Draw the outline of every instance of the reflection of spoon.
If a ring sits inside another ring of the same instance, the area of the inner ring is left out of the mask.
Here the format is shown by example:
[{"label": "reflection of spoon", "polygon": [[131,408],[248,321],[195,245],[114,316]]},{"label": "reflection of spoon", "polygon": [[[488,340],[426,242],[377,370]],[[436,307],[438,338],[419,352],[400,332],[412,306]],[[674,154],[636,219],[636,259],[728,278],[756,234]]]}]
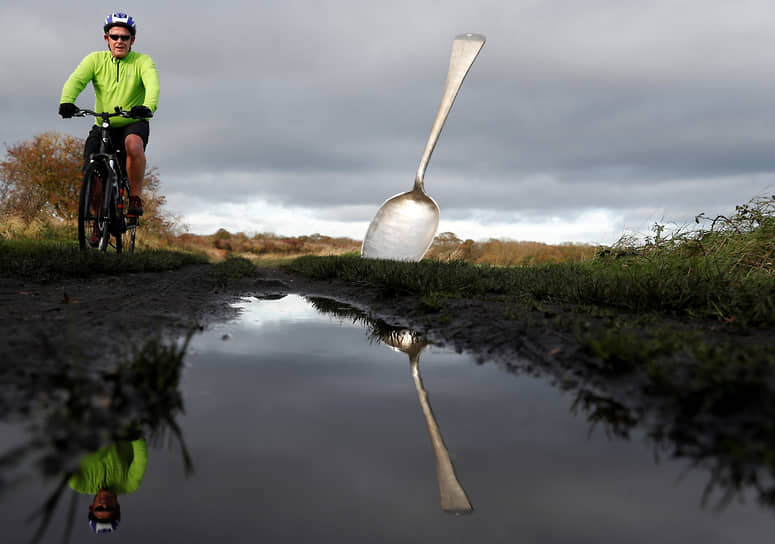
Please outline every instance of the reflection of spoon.
[{"label": "reflection of spoon", "polygon": [[419,370],[419,355],[426,344],[418,341],[410,331],[402,330],[384,340],[387,344],[409,355],[412,375],[425,418],[435,457],[441,498],[441,507],[445,512],[457,514],[466,514],[471,513],[473,509],[462,486],[458,481],[450,458],[439,428],[436,422],[428,399],[428,395],[424,388]]},{"label": "reflection of spoon", "polygon": [[424,192],[424,176],[426,168],[448,114],[464,79],[485,41],[485,36],[468,33],[457,36],[453,43],[448,75],[442,97],[423,156],[420,163],[412,190],[392,197],[383,203],[376,213],[368,229],[363,242],[361,253],[363,257],[413,261],[419,261],[431,245],[439,223],[439,209],[435,201]]}]

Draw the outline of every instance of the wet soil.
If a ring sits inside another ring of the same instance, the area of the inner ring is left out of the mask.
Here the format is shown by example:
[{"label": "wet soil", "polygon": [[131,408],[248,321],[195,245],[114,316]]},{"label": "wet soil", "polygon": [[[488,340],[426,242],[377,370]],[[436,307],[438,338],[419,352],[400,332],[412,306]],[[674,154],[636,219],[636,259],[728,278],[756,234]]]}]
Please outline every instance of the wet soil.
[{"label": "wet soil", "polygon": [[0,372],[0,383],[8,383],[13,374],[28,376],[58,363],[65,364],[76,358],[89,360],[98,366],[111,365],[134,344],[141,344],[153,335],[180,336],[192,329],[202,329],[213,323],[234,318],[238,311],[229,304],[241,296],[265,297],[292,294],[333,298],[367,312],[372,318],[381,319],[392,325],[412,328],[434,341],[472,352],[480,360],[521,361],[529,366],[525,358],[544,363],[580,356],[572,338],[546,325],[546,311],[516,315],[498,301],[464,300],[446,300],[443,310],[425,305],[412,297],[383,298],[364,285],[312,280],[275,269],[258,269],[255,276],[234,281],[226,288],[217,286],[209,265],[195,265],[168,272],[138,273],[65,280],[44,284],[0,277],[0,358],[3,362]]},{"label": "wet soil", "polygon": [[[362,311],[369,318],[394,326],[410,328],[432,342],[470,353],[478,363],[495,362],[509,372],[538,375],[575,396],[574,407],[585,413],[591,422],[602,422],[609,433],[626,438],[640,420],[659,448],[673,451],[670,455],[690,457],[694,464],[708,464],[717,484],[735,493],[753,481],[766,503],[775,504],[775,486],[759,485],[761,472],[770,470],[772,455],[772,374],[770,370],[745,377],[749,365],[729,365],[725,376],[712,380],[716,387],[693,379],[693,361],[684,361],[662,392],[647,384],[641,371],[623,374],[606,372],[571,331],[578,324],[591,330],[606,326],[605,317],[581,314],[557,307],[525,308],[500,299],[447,299],[426,302],[409,296],[386,297],[364,284],[312,280],[276,269],[260,268],[253,276],[231,282],[226,288],[219,286],[208,265],[198,265],[161,273],[136,273],[42,284],[0,277],[0,421],[25,420],[28,412],[68,381],[69,368],[91,369],[96,382],[109,378],[112,367],[131,356],[132,345],[142,346],[154,338],[176,338],[236,317],[239,311],[231,304],[241,297],[275,298],[290,294],[333,299]],[[660,325],[699,333],[717,342],[772,346],[771,330],[740,332],[715,322],[669,323],[660,317]],[[729,451],[718,445],[748,444]],[[57,450],[54,455],[59,464],[67,457]],[[67,404],[67,397],[53,403]]]},{"label": "wet soil", "polygon": [[[525,308],[500,299],[444,299],[439,305],[407,296],[384,297],[364,284],[314,280],[277,269],[259,268],[253,276],[232,281],[227,287],[218,286],[210,265],[194,265],[167,272],[138,273],[65,280],[44,284],[0,277],[0,401],[8,408],[8,389],[34,395],[36,378],[55,369],[83,363],[97,371],[111,368],[118,360],[131,358],[133,346],[141,346],[154,337],[175,338],[236,317],[239,310],[231,305],[240,297],[278,297],[289,294],[335,299],[389,325],[410,328],[432,342],[472,354],[477,362],[494,361],[511,371],[543,376],[564,388],[601,392],[626,401],[642,384],[636,376],[618,377],[598,371],[600,364],[582,345],[573,332],[579,325],[590,330],[606,326],[604,318],[580,314],[558,307]],[[769,331],[741,334],[718,329],[719,323],[674,323],[688,332],[695,330],[716,341],[730,341],[771,345],[773,339]]]}]

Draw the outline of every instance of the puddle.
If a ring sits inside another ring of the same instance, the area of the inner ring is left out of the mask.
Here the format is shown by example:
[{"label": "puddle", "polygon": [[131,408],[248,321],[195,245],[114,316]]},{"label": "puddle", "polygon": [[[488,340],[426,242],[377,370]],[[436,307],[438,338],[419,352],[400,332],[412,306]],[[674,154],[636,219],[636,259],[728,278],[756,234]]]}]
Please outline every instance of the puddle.
[{"label": "puddle", "polygon": [[[588,419],[572,410],[576,397],[532,376],[511,373],[493,364],[478,365],[468,356],[427,344],[407,331],[394,330],[330,300],[289,296],[274,300],[245,299],[240,320],[213,328],[191,338],[178,388],[182,399],[147,397],[145,424],[125,437],[127,444],[146,442],[148,455],[138,487],[130,493],[120,494],[121,522],[110,541],[141,542],[390,542],[644,542],[767,542],[775,530],[773,511],[757,505],[753,495],[717,511],[701,505],[709,474],[701,470],[687,470],[686,460],[655,459],[652,445],[643,431],[633,431],[627,441],[592,428]],[[92,494],[77,494],[55,477],[41,481],[41,456],[51,445],[39,444],[19,457],[26,469],[11,469],[6,455],[0,507],[5,542],[28,542],[42,523],[47,523],[42,542],[81,541],[91,534],[86,514]],[[0,452],[49,427],[37,424],[23,433],[22,422],[0,424]],[[39,509],[49,497],[55,497],[50,519]]]}]

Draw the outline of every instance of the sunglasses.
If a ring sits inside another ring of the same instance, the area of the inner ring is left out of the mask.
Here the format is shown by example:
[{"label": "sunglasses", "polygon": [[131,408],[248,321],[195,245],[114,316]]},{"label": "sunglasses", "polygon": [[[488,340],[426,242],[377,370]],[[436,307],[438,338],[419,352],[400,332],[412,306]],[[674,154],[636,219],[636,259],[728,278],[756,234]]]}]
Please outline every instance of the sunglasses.
[{"label": "sunglasses", "polygon": [[128,41],[131,39],[131,35],[127,34],[128,35],[123,35],[109,34],[109,38],[114,41],[120,41],[118,40],[124,41]]}]

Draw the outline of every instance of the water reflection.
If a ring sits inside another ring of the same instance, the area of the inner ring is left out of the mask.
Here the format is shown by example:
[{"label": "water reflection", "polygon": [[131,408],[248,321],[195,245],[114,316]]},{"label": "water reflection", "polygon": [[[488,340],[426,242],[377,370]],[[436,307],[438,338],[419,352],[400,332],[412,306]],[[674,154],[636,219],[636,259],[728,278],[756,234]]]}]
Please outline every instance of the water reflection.
[{"label": "water reflection", "polygon": [[[707,368],[690,368],[667,376],[667,369],[659,368],[658,379],[640,383],[635,378],[624,387],[620,376],[608,381],[606,376],[589,373],[582,382],[557,379],[557,385],[574,391],[576,398],[571,409],[575,413],[582,412],[590,423],[590,431],[602,424],[608,436],[627,441],[634,432],[644,430],[658,462],[662,456],[689,460],[690,466],[686,470],[705,469],[709,475],[701,500],[703,506],[711,502],[717,510],[723,509],[736,499],[743,501],[748,493],[753,491],[759,503],[768,508],[775,508],[775,426],[771,423],[775,417],[775,375],[766,362],[754,365],[714,364]],[[319,311],[351,320],[369,328],[373,339],[405,351],[411,357],[418,357],[425,344],[417,341],[414,333],[392,327],[357,310],[327,299],[309,298],[311,304]],[[439,448],[433,436],[434,421],[430,408],[423,406],[435,451],[442,464],[446,451],[438,434]],[[424,393],[416,360],[413,364],[413,374],[422,404]],[[510,373],[521,373],[522,369],[514,365],[503,365]],[[439,480],[444,498],[445,479],[439,467]],[[457,482],[450,464],[449,478],[449,482]]]},{"label": "water reflection", "polygon": [[382,331],[380,340],[395,349],[405,353],[409,356],[411,372],[425,419],[435,458],[441,498],[441,508],[446,512],[456,514],[465,514],[472,513],[473,509],[465,492],[458,480],[451,460],[440,430],[433,413],[428,396],[423,384],[419,368],[419,355],[428,343],[419,338],[415,332],[408,329],[396,329],[386,333]]},{"label": "water reflection", "polygon": [[62,542],[68,542],[77,516],[76,507],[79,494],[92,496],[85,516],[92,531],[101,534],[117,531],[122,521],[119,496],[138,492],[149,462],[147,437],[154,445],[173,437],[179,445],[184,473],[193,473],[193,464],[176,419],[183,409],[179,385],[188,338],[181,344],[165,344],[157,337],[114,368],[101,372],[90,369],[80,361],[64,363],[26,383],[17,384],[26,403],[18,404],[5,415],[6,419],[17,419],[20,413],[28,418],[26,440],[0,455],[0,492],[5,501],[28,480],[57,481],[57,485],[41,505],[26,518],[25,523],[34,528],[30,542],[38,542],[43,537],[66,491],[71,492],[62,535]]},{"label": "water reflection", "polygon": [[68,541],[72,528],[72,524],[76,514],[77,494],[85,494],[93,497],[88,506],[87,517],[90,529],[97,534],[106,534],[118,530],[121,519],[121,507],[118,497],[139,490],[148,462],[148,451],[145,437],[139,436],[133,440],[117,441],[81,458],[76,469],[61,476],[59,485],[48,499],[27,521],[39,517],[41,521],[31,541],[36,542],[42,537],[66,488],[65,483],[75,493],[71,496],[66,525],[63,534],[63,541]]},{"label": "water reflection", "polygon": [[78,470],[68,479],[68,484],[77,493],[94,495],[89,507],[89,517],[90,526],[96,533],[107,533],[117,529],[121,518],[121,508],[117,496],[135,492],[140,487],[148,462],[148,452],[146,440],[141,436],[134,440],[115,442],[81,459]]},{"label": "water reflection", "polygon": [[[51,486],[56,488],[27,520],[36,541],[45,533],[67,541],[87,532],[88,500],[97,511],[100,489],[113,492],[123,514],[116,537],[144,543],[177,539],[188,542],[257,541],[399,542],[421,534],[425,543],[459,541],[510,542],[522,536],[535,542],[759,541],[736,536],[770,534],[773,524],[767,513],[732,505],[723,520],[696,509],[706,471],[693,471],[679,489],[671,487],[674,464],[658,471],[641,447],[624,443],[644,435],[660,453],[688,459],[710,469],[711,481],[733,495],[752,489],[764,495],[774,487],[766,480],[774,450],[765,419],[768,400],[756,396],[747,406],[763,407],[762,413],[737,414],[738,426],[727,415],[696,409],[696,394],[678,398],[633,386],[625,391],[579,381],[563,392],[512,367],[504,378],[493,366],[477,367],[467,358],[436,349],[411,331],[386,324],[335,300],[297,297],[288,300],[246,302],[242,322],[204,333],[192,345],[181,381],[184,344],[167,350],[160,344],[110,372],[92,372],[74,365],[61,367],[30,384],[26,404],[13,419],[30,423],[21,445],[0,458],[0,492],[10,512],[3,520],[6,542],[23,542],[15,525],[27,515],[23,503],[37,506]],[[47,479],[47,487],[22,487],[21,459]],[[90,476],[111,465],[123,467],[134,476],[108,482]],[[200,470],[181,493],[180,465],[187,474],[194,468],[181,429],[185,431]],[[586,440],[587,422],[604,427],[613,440],[598,435]],[[468,514],[476,503],[476,516],[444,516],[438,509],[437,483],[442,511]],[[407,355],[414,388],[407,381],[404,355],[390,352],[384,345]],[[110,517],[112,503],[103,501],[99,523]],[[171,439],[176,452],[153,451]],[[576,398],[572,409],[585,417],[568,415],[568,397]],[[431,468],[426,436],[430,437],[436,472]],[[16,442],[0,433],[2,448]],[[703,390],[706,399],[719,396],[714,390]],[[424,421],[421,425],[415,397],[419,400]],[[183,417],[183,397],[189,413]]]},{"label": "water reflection", "polygon": [[[645,429],[657,461],[662,457],[689,459],[690,465],[687,470],[704,469],[709,475],[701,500],[703,506],[712,505],[715,510],[722,510],[737,498],[742,502],[749,491],[753,491],[759,504],[771,509],[775,506],[775,434],[769,414],[773,412],[758,403],[772,404],[775,390],[768,393],[769,398],[751,399],[731,414],[715,414],[697,405],[690,391],[676,390],[673,395],[664,395],[642,390],[626,399],[617,399],[608,393],[582,388],[577,391],[573,409],[584,413],[593,427],[600,424],[609,435],[626,441],[637,429]],[[712,396],[714,391],[705,391],[703,395]]]}]

